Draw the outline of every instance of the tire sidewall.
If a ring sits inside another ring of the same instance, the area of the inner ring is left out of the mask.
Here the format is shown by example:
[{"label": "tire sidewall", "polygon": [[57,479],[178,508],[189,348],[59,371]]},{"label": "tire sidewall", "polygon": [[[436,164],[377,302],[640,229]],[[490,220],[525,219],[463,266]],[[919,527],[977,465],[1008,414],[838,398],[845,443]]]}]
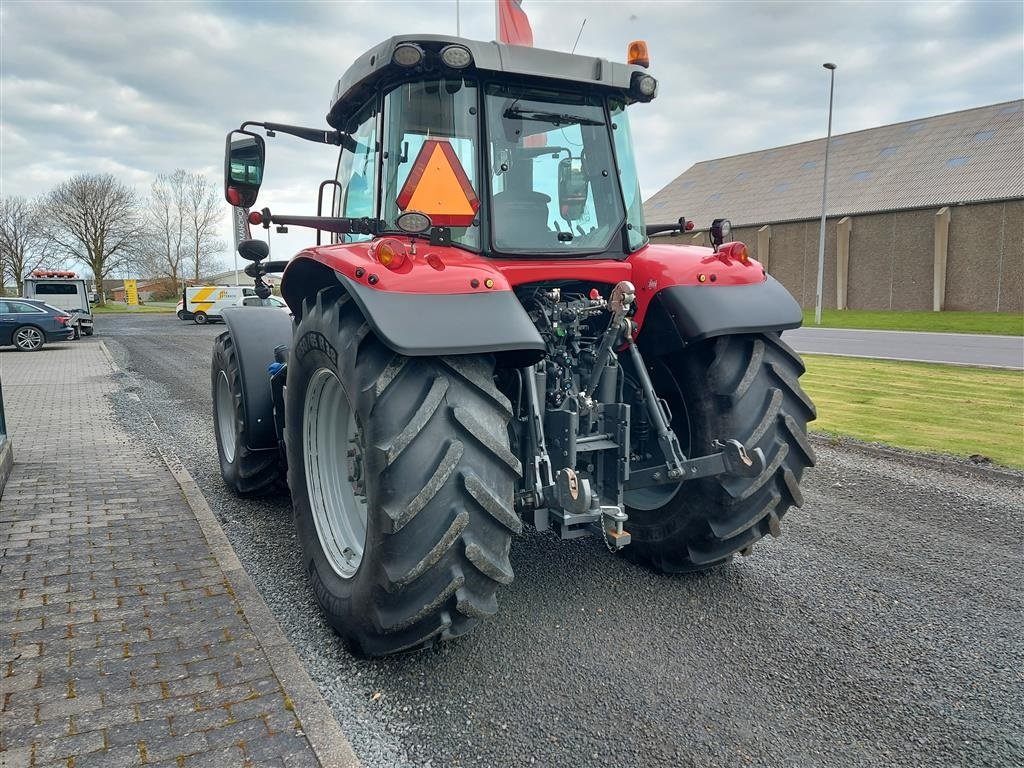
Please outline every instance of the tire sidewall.
[{"label": "tire sidewall", "polygon": [[204,325],[208,322],[208,318],[205,313],[200,311],[195,313],[193,319],[194,323],[198,325]]},{"label": "tire sidewall", "polygon": [[[321,369],[328,369],[338,378],[343,392],[360,425],[365,424],[365,412],[359,407],[358,388],[353,381],[354,373],[342,362],[344,355],[318,326],[316,319],[323,316],[317,311],[304,318],[297,331],[288,366],[288,382],[286,398],[286,443],[290,487],[297,532],[303,547],[303,561],[316,599],[335,628],[345,625],[344,634],[350,637],[361,633],[353,625],[365,624],[373,614],[373,594],[377,581],[384,536],[379,515],[372,512],[377,480],[369,468],[369,446],[363,445],[368,507],[366,538],[362,560],[353,577],[344,578],[335,572],[322,548],[313,515],[306,477],[303,418],[307,391],[314,373]],[[375,628],[367,626],[364,631],[377,632]],[[359,429],[365,441],[366,429]]]},{"label": "tire sidewall", "polygon": [[[233,486],[238,484],[238,460],[243,438],[239,410],[242,395],[237,389],[240,383],[236,366],[232,365],[232,361],[220,344],[215,344],[214,351],[211,382],[214,428],[219,462],[223,478]],[[220,427],[218,388],[222,371],[226,376],[235,406],[232,421],[235,434],[235,453],[233,461],[228,461],[225,454]]]}]

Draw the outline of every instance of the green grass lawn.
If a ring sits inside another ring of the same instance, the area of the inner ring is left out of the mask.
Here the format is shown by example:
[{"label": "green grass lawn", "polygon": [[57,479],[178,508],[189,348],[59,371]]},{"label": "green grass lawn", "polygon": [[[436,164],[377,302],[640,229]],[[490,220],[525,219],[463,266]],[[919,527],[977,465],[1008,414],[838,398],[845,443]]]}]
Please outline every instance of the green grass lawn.
[{"label": "green grass lawn", "polygon": [[[1024,336],[1024,315],[1015,313],[948,312],[917,312],[850,310],[822,310],[822,327],[860,329],[943,332],[1008,335]],[[804,314],[804,326],[814,327],[814,310],[806,310]]]},{"label": "green grass lawn", "polygon": [[810,424],[810,429],[913,450],[967,456],[979,454],[1003,465],[1024,468],[1024,372],[930,364],[806,355],[807,372],[801,382],[817,406],[818,420]]},{"label": "green grass lawn", "polygon": [[94,314],[138,313],[174,313],[175,309],[175,305],[149,306],[150,305],[138,306],[131,306],[121,303],[111,302],[103,306],[97,305],[91,306]]}]

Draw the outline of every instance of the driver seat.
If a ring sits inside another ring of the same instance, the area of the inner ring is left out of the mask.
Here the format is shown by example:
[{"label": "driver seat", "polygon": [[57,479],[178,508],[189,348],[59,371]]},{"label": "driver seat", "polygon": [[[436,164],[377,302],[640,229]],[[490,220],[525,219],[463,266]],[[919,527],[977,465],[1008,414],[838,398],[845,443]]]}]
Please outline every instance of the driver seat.
[{"label": "driver seat", "polygon": [[520,247],[544,247],[552,245],[552,230],[548,227],[550,196],[543,193],[534,191],[507,190],[493,195],[492,214],[496,245],[499,249],[513,245]]}]

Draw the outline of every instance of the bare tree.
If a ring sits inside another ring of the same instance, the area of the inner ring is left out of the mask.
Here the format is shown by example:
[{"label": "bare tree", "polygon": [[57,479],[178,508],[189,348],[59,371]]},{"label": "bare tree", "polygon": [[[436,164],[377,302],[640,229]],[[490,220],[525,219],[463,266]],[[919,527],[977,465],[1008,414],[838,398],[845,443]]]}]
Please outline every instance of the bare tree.
[{"label": "bare tree", "polygon": [[42,207],[21,197],[0,197],[0,290],[5,284],[8,277],[15,283],[19,296],[23,289],[23,278],[34,270],[53,265],[54,259],[44,226]]},{"label": "bare tree", "polygon": [[141,259],[142,265],[151,276],[162,276],[172,281],[174,293],[178,293],[185,259],[192,253],[189,241],[190,227],[186,195],[189,173],[180,169],[170,174],[160,175],[154,180],[144,218],[145,237]]},{"label": "bare tree", "polygon": [[223,251],[225,244],[218,236],[217,230],[226,209],[220,198],[217,185],[203,174],[185,174],[184,199],[192,249],[190,266],[193,279],[198,279],[202,274],[217,271],[219,252]]},{"label": "bare tree", "polygon": [[131,188],[110,174],[80,174],[59,185],[50,192],[47,199],[48,215],[50,219],[49,237],[59,254],[83,263],[92,271],[96,283],[99,304],[106,304],[102,282],[115,272],[127,270],[135,261],[140,250],[141,224],[136,193]]}]

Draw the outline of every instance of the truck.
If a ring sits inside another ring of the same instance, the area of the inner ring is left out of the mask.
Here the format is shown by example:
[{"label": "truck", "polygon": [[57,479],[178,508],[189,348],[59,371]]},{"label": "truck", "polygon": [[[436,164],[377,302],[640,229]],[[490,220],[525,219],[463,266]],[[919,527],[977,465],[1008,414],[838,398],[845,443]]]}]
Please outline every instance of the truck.
[{"label": "truck", "polygon": [[[781,336],[802,323],[801,307],[738,240],[725,217],[707,223],[710,247],[676,244],[664,235],[692,228],[684,216],[664,223],[645,222],[629,117],[659,94],[642,41],[629,44],[627,62],[450,36],[394,35],[357,58],[334,88],[324,128],[247,121],[225,138],[225,199],[247,210],[251,225],[314,228],[318,242],[286,261],[271,260],[266,242],[247,238],[237,246],[258,296],[270,294],[262,277],[282,270],[281,293],[293,317],[272,309],[225,309],[226,330],[213,343],[211,371],[214,428],[222,478],[241,497],[288,491],[311,591],[328,622],[356,653],[381,657],[461,636],[498,611],[497,592],[514,581],[509,547],[527,527],[564,541],[592,535],[611,553],[663,574],[680,574],[722,567],[767,536],[779,536],[786,512],[802,504],[801,478],[816,459],[806,428],[817,412],[799,384],[804,364]],[[317,215],[286,215],[254,208],[267,166],[265,136],[285,134],[334,148],[333,175],[321,184]]]},{"label": "truck", "polygon": [[78,277],[74,271],[52,270],[36,270],[24,279],[23,293],[26,298],[35,298],[50,305],[69,312],[75,339],[79,339],[82,335],[91,336],[95,333],[94,316],[91,309],[90,293],[85,279]]}]

